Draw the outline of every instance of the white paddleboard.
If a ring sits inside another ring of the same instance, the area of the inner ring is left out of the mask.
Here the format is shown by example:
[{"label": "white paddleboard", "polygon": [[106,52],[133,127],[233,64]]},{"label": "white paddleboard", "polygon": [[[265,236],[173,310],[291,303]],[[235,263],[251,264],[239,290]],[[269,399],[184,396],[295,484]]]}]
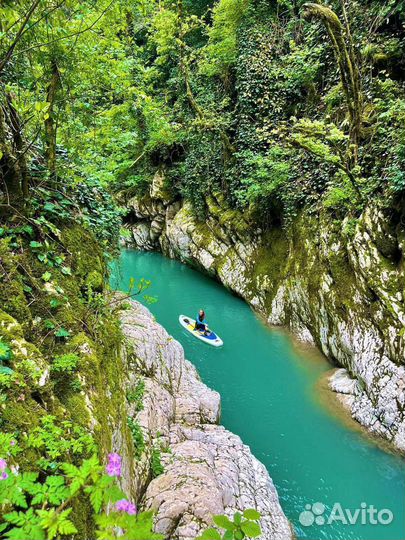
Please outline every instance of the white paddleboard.
[{"label": "white paddleboard", "polygon": [[195,337],[208,344],[213,346],[218,347],[223,345],[223,341],[214,332],[210,331],[210,334],[206,335],[202,332],[198,330],[195,330],[195,319],[184,315],[179,315],[179,321],[182,326]]}]

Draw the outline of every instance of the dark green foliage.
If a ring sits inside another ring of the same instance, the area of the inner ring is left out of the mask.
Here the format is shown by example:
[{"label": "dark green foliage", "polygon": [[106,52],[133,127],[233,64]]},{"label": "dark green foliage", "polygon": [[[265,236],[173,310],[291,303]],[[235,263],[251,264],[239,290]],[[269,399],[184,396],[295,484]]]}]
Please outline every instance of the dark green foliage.
[{"label": "dark green foliage", "polygon": [[226,170],[223,163],[222,148],[219,141],[215,136],[205,133],[196,133],[190,137],[189,149],[184,160],[176,166],[170,172],[170,177],[183,197],[191,201],[199,217],[204,218],[206,211],[205,198],[212,190],[224,188],[224,178],[226,174]]},{"label": "dark green foliage", "polygon": [[11,360],[12,356],[12,351],[10,346],[6,343],[0,340],[0,363],[7,362]]},{"label": "dark green foliage", "polygon": [[[150,24],[150,33],[142,38],[143,64],[152,71],[153,85],[148,87],[148,94],[156,98],[164,92],[171,105],[170,111],[163,111],[167,121],[178,128],[178,140],[160,141],[159,153],[149,151],[147,132],[142,157],[135,169],[146,178],[150,178],[157,165],[164,163],[173,188],[192,203],[198,216],[204,220],[206,213],[206,196],[213,191],[222,191],[231,205],[249,213],[250,217],[266,226],[281,223],[288,226],[304,206],[316,211],[323,207],[340,219],[348,214],[357,216],[367,201],[379,198],[388,205],[404,190],[404,87],[405,75],[403,31],[404,11],[399,5],[389,8],[378,2],[356,2],[347,6],[348,21],[355,45],[353,61],[360,71],[359,110],[360,132],[353,141],[352,117],[337,61],[339,52],[334,48],[321,19],[304,19],[301,2],[268,3],[263,0],[217,0],[209,16],[203,14],[199,8],[185,1],[181,18],[175,4],[163,3],[159,15],[151,13],[144,18],[144,25]],[[350,53],[351,45],[341,4],[335,1],[331,6],[344,31],[342,46]],[[224,143],[226,136],[231,146]]]},{"label": "dark green foliage", "polygon": [[107,246],[114,248],[118,243],[121,221],[122,211],[118,209],[109,192],[97,180],[87,179],[86,181],[78,184],[74,187],[75,198],[83,211],[83,220],[95,234],[99,240],[105,242]]},{"label": "dark green foliage", "polygon": [[159,449],[155,447],[152,451],[151,462],[151,468],[152,478],[155,478],[164,473],[164,468],[161,462],[161,454]]},{"label": "dark green foliage", "polygon": [[142,378],[134,387],[127,389],[126,396],[128,403],[133,404],[135,413],[140,412],[143,408],[143,399],[145,388],[145,384]]},{"label": "dark green foliage", "polygon": [[405,144],[399,143],[394,150],[394,158],[393,162],[389,165],[388,170],[388,181],[392,191],[398,194],[403,194],[405,191]]},{"label": "dark green foliage", "polygon": [[138,422],[131,417],[127,417],[127,423],[129,428],[132,435],[136,457],[139,459],[143,452],[145,447],[145,443],[143,434],[142,429]]}]

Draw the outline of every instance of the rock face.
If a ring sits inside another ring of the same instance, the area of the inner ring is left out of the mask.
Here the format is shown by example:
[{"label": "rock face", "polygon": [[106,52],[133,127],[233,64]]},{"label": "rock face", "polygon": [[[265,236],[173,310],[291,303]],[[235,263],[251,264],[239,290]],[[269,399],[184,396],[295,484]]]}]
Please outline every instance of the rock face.
[{"label": "rock face", "polygon": [[378,208],[368,208],[358,220],[345,220],[342,225],[325,216],[300,215],[288,231],[274,229],[264,233],[251,227],[245,216],[229,208],[221,195],[212,195],[207,200],[207,219],[202,223],[197,220],[189,204],[166,197],[158,186],[165,182],[162,174],[157,174],[149,194],[141,199],[131,199],[128,204],[132,219],[133,245],[143,249],[159,249],[168,256],[178,258],[209,273],[242,297],[266,317],[270,324],[287,326],[302,340],[316,345],[332,362],[345,369],[331,380],[331,387],[347,397],[342,401],[350,410],[353,417],[372,432],[389,440],[401,451],[405,453],[405,348],[404,263],[405,233],[403,216],[394,212],[389,215]]},{"label": "rock face", "polygon": [[[145,386],[142,411],[128,411],[142,429],[145,445],[145,451],[136,468],[143,481],[145,506],[156,510],[156,530],[172,540],[182,540],[193,539],[212,523],[212,514],[227,514],[232,516],[235,511],[253,507],[261,511],[262,540],[289,540],[292,536],[290,525],[280,506],[277,493],[265,467],[252,455],[249,448],[236,436],[217,424],[220,414],[220,396],[201,382],[195,367],[185,359],[182,347],[153,318],[149,311],[139,303],[132,302],[121,314],[122,328],[127,344],[128,387],[132,387],[142,379]],[[146,472],[151,452],[158,447],[161,453],[164,472],[150,482]]]}]

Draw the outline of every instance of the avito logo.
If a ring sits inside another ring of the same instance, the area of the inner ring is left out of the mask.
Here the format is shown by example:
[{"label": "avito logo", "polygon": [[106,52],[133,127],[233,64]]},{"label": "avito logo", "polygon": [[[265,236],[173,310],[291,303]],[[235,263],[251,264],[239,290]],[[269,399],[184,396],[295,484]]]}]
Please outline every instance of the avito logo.
[{"label": "avito logo", "polygon": [[326,513],[326,507],[322,502],[317,502],[312,504],[305,504],[305,510],[300,514],[299,519],[301,525],[306,526],[318,525],[319,526],[329,525],[338,522],[345,525],[353,525],[357,524],[368,525],[387,525],[393,522],[394,516],[392,511],[385,508],[379,510],[372,505],[368,505],[364,502],[361,503],[359,508],[353,509],[344,508],[340,503],[335,503],[332,508],[329,514]]}]

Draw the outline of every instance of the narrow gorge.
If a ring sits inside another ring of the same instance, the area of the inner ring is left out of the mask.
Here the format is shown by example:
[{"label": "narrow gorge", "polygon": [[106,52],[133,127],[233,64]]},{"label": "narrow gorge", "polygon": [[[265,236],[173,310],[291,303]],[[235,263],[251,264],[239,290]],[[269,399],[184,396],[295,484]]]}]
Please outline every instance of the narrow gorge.
[{"label": "narrow gorge", "polygon": [[331,0],[327,3],[293,0],[1,0],[0,9],[0,540],[405,540],[405,3],[397,0]]},{"label": "narrow gorge", "polygon": [[165,190],[165,179],[162,172],[157,172],[148,195],[127,201],[131,245],[148,250],[158,249],[215,277],[231,290],[242,297],[272,325],[287,326],[300,340],[317,346],[332,363],[340,367],[330,379],[330,385],[355,419],[372,432],[389,440],[401,452],[405,452],[405,345],[403,328],[405,323],[404,300],[404,270],[401,255],[404,249],[405,234],[403,208],[384,213],[375,205],[366,209],[354,227],[348,222],[336,223],[329,219],[303,213],[286,232],[278,228],[264,232],[258,228],[252,231],[246,216],[230,208],[220,194],[212,194],[207,198],[208,214],[206,221],[198,221],[189,203],[171,199]]}]

